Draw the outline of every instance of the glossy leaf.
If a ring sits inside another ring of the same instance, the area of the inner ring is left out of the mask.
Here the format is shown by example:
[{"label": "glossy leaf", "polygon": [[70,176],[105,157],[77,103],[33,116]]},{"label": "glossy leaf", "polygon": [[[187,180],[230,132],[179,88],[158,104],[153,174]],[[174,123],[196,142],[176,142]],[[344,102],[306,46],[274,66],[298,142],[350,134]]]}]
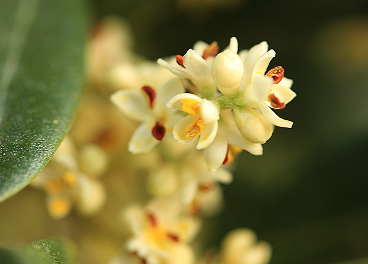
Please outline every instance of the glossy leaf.
[{"label": "glossy leaf", "polygon": [[21,252],[21,256],[25,259],[27,264],[35,263],[42,264],[70,264],[75,263],[75,248],[74,244],[70,241],[65,239],[64,240],[58,239],[59,240],[53,239],[45,239],[36,241],[29,245]]},{"label": "glossy leaf", "polygon": [[82,91],[84,79],[84,50],[88,23],[86,6],[84,1],[70,0],[55,1],[45,0],[13,0],[9,1],[0,1],[0,146],[0,201],[6,199],[26,186],[47,163],[65,135],[69,127]]},{"label": "glossy leaf", "polygon": [[13,249],[5,248],[0,248],[0,263],[3,264],[65,264],[74,264],[76,261],[76,249],[74,244],[70,240],[64,239],[44,239],[36,241],[31,244],[27,245],[22,251],[17,251]]}]

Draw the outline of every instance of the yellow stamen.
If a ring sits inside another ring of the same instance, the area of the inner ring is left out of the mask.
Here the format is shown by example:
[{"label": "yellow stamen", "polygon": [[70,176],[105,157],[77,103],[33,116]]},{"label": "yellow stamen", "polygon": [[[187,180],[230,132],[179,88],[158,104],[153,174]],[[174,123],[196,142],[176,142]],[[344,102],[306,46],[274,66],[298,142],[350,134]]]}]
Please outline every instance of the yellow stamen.
[{"label": "yellow stamen", "polygon": [[52,216],[56,218],[61,218],[65,216],[69,211],[70,209],[70,205],[67,200],[59,198],[51,201],[48,206],[49,211]]},{"label": "yellow stamen", "polygon": [[148,227],[144,232],[145,238],[157,247],[162,249],[164,248],[164,244],[167,239],[167,233],[165,229],[161,226],[156,226],[152,227]]},{"label": "yellow stamen", "polygon": [[191,123],[184,131],[186,138],[190,139],[194,139],[196,137],[201,134],[204,128],[204,123],[201,117],[196,117]]},{"label": "yellow stamen", "polygon": [[70,187],[74,187],[77,183],[76,177],[75,173],[74,173],[70,171],[66,171],[63,175],[62,178],[63,182],[68,186]]},{"label": "yellow stamen", "polygon": [[201,111],[198,101],[194,100],[195,99],[190,99],[186,98],[181,100],[182,108],[183,111],[193,116],[201,113]]}]

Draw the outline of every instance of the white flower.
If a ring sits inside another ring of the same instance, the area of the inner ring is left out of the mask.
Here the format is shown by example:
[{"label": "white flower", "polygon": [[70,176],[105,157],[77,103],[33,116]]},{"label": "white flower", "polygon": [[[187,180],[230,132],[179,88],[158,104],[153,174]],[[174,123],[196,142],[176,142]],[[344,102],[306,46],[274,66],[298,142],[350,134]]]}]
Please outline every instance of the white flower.
[{"label": "white flower", "polygon": [[270,62],[275,55],[276,54],[274,50],[267,51],[268,46],[266,42],[262,42],[252,48],[248,51],[244,51],[241,55],[244,59],[244,71],[241,83],[238,92],[242,94],[240,104],[254,108],[259,108],[264,116],[275,126],[291,128],[292,122],[279,117],[269,108],[281,109],[297,95],[291,90],[292,80],[288,79],[284,77],[284,69],[280,66],[273,68],[265,75],[266,70]]},{"label": "white flower", "polygon": [[[95,178],[103,173],[106,167],[107,159],[106,154],[101,150],[96,150],[97,146],[93,147],[92,154],[90,145],[82,148],[80,153],[84,153],[83,161],[85,165],[94,163],[99,165],[90,169],[88,174],[81,169],[81,164],[77,162],[77,156],[70,138],[66,137],[48,164],[32,182],[32,186],[44,190],[47,195],[46,200],[48,210],[51,216],[56,219],[60,219],[68,215],[74,205],[81,214],[88,215],[93,214],[100,210],[105,201],[105,190],[102,184]],[[93,168],[97,169],[93,172]]]},{"label": "white flower", "polygon": [[203,99],[193,94],[184,93],[174,96],[167,104],[168,107],[186,112],[188,115],[176,124],[173,129],[173,137],[180,143],[186,143],[199,136],[197,147],[197,149],[202,149],[207,147],[211,144],[215,137],[218,129],[219,110],[217,106],[209,100]]},{"label": "white flower", "polygon": [[269,244],[265,242],[257,242],[257,238],[255,233],[248,229],[238,229],[234,230],[227,235],[222,245],[221,259],[220,264],[265,264],[269,263],[270,258],[271,254],[271,248]]},{"label": "white flower", "polygon": [[173,199],[157,199],[152,201],[144,208],[134,205],[127,208],[123,213],[123,218],[130,228],[132,235],[127,242],[127,251],[138,258],[144,263],[150,264],[193,263],[194,257],[191,248],[187,245],[197,233],[199,227],[199,223],[196,219],[181,214],[181,208],[177,201]]},{"label": "white flower", "polygon": [[166,103],[175,95],[183,92],[183,88],[180,79],[176,78],[167,82],[166,84],[159,88],[157,92],[149,86],[144,86],[141,91],[133,90],[121,90],[114,93],[111,97],[112,102],[127,116],[132,119],[141,123],[134,133],[129,143],[129,151],[135,154],[148,152],[156,146],[164,137],[167,132],[170,132],[175,121],[175,112],[166,108]]}]

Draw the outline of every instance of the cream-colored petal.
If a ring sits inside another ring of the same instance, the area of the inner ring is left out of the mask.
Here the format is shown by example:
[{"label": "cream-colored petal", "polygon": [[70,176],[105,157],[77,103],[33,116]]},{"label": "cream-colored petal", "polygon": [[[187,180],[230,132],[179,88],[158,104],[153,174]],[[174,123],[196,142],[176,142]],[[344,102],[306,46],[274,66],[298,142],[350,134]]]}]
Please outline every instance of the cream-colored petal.
[{"label": "cream-colored petal", "polygon": [[183,69],[180,65],[181,68],[176,68],[172,66],[166,61],[160,58],[160,59],[157,60],[157,63],[161,66],[166,68],[176,75],[180,76],[178,77],[183,77],[187,75],[187,72],[184,67]]},{"label": "cream-colored petal", "polygon": [[193,264],[194,262],[194,254],[192,249],[187,245],[179,243],[180,244],[175,244],[171,246],[170,251],[170,253],[167,258],[166,258],[162,260],[162,264]]},{"label": "cream-colored petal", "polygon": [[203,99],[200,106],[201,108],[201,116],[205,124],[207,123],[211,123],[216,121],[219,120],[219,110],[217,106],[213,103],[210,101],[206,99]]},{"label": "cream-colored petal", "polygon": [[199,142],[198,140],[197,148],[198,150],[203,149],[209,146],[213,141],[216,136],[218,128],[218,122],[217,121],[210,123],[206,123],[202,132],[199,137]]},{"label": "cream-colored petal", "polygon": [[185,55],[183,57],[184,60],[183,63],[188,73],[192,76],[197,79],[201,79],[205,78],[210,75],[210,66],[207,62],[207,61],[203,59],[200,55],[190,48]]},{"label": "cream-colored petal", "polygon": [[189,115],[189,116],[186,117],[182,119],[174,126],[173,131],[173,138],[179,142],[180,143],[187,143],[191,141],[192,139],[187,137],[185,133],[186,128],[187,129],[194,119],[198,117],[198,115],[194,116]]},{"label": "cream-colored petal", "polygon": [[195,101],[199,103],[201,103],[203,99],[196,95],[189,93],[180,93],[182,94],[178,94],[169,100],[166,105],[167,105],[167,107],[178,110],[182,110],[182,105],[181,100],[184,99],[190,99]]},{"label": "cream-colored petal", "polygon": [[184,182],[180,191],[180,197],[182,201],[184,204],[188,204],[193,201],[195,195],[198,187],[198,182],[196,178],[190,177],[191,178],[184,179]]},{"label": "cream-colored petal", "polygon": [[267,42],[264,41],[254,46],[248,51],[242,51],[240,52],[242,53],[238,55],[243,59],[244,65],[244,70],[242,80],[239,87],[239,93],[242,93],[247,86],[252,82],[254,67],[257,61],[261,56],[267,52],[268,46]]},{"label": "cream-colored petal", "polygon": [[140,122],[149,120],[153,118],[151,110],[149,107],[148,102],[143,93],[139,90],[120,90],[111,95],[111,100],[126,116],[136,121],[140,121]]},{"label": "cream-colored petal", "polygon": [[259,58],[255,64],[253,72],[253,75],[259,74],[264,75],[270,62],[276,55],[275,51],[274,50],[270,50],[264,54]]},{"label": "cream-colored petal", "polygon": [[226,184],[230,184],[233,180],[233,176],[231,172],[225,169],[221,168],[219,168],[217,172],[214,174],[215,180],[221,183]]},{"label": "cream-colored petal", "polygon": [[292,83],[293,85],[293,80],[285,77],[283,77],[281,81],[280,80],[279,85],[281,85],[289,89],[291,89]]},{"label": "cream-colored petal", "polygon": [[257,75],[253,78],[252,89],[253,93],[255,97],[259,104],[264,103],[262,102],[268,101],[268,96],[270,93],[272,89],[272,85],[273,81],[272,79],[266,76],[262,75]]},{"label": "cream-colored petal", "polygon": [[225,137],[221,135],[217,135],[213,142],[204,150],[204,157],[206,161],[208,169],[213,175],[223,163],[226,156],[227,150],[227,141]]},{"label": "cream-colored petal", "polygon": [[269,263],[271,256],[271,247],[268,243],[264,242],[259,242],[246,252],[243,253],[245,253],[243,257],[241,259],[240,263],[245,264],[251,263],[252,264],[265,264]]},{"label": "cream-colored petal", "polygon": [[102,184],[96,180],[90,179],[85,176],[81,175],[78,177],[79,187],[79,191],[77,197],[76,204],[78,211],[85,215],[90,215],[96,213],[101,209],[104,204],[106,197],[105,190]]},{"label": "cream-colored petal", "polygon": [[136,130],[132,136],[131,140],[130,140],[128,148],[131,153],[136,154],[145,153],[153,149],[159,142],[156,138],[153,137],[151,129],[148,125],[147,123],[142,123]]},{"label": "cream-colored petal", "polygon": [[293,122],[283,119],[277,116],[266,104],[266,102],[265,102],[259,106],[262,113],[266,118],[266,119],[274,125],[280,127],[291,128],[293,124]]},{"label": "cream-colored petal", "polygon": [[185,89],[184,89],[180,79],[178,78],[174,78],[165,83],[165,84],[158,89],[157,93],[155,111],[159,111],[160,112],[165,111],[166,108],[167,110],[167,105],[166,107],[167,102],[171,100],[174,96],[185,92]]},{"label": "cream-colored petal", "polygon": [[238,42],[236,37],[231,37],[230,40],[229,46],[226,48],[236,53],[238,53]]},{"label": "cream-colored petal", "polygon": [[286,104],[290,102],[296,95],[296,93],[290,89],[284,86],[279,83],[280,84],[276,84],[272,85],[272,91],[278,99],[282,102]]},{"label": "cream-colored petal", "polygon": [[262,155],[263,153],[263,149],[261,144],[259,143],[252,143],[246,140],[237,129],[234,129],[229,132],[227,136],[229,144],[237,146],[249,152],[254,155]]},{"label": "cream-colored petal", "polygon": [[202,54],[202,56],[205,50],[206,50],[209,45],[208,43],[202,41],[198,41],[194,44],[193,49],[197,54]]}]

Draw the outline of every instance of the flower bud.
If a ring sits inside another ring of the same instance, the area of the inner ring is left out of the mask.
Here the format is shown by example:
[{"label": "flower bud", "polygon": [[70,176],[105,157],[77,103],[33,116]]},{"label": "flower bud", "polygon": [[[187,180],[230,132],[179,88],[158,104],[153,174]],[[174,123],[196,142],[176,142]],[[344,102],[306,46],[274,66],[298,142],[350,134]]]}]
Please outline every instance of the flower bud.
[{"label": "flower bud", "polygon": [[236,124],[240,132],[245,139],[253,143],[265,143],[271,136],[273,132],[273,126],[262,114],[251,108],[247,107],[238,107],[233,109],[234,113],[235,119]]},{"label": "flower bud", "polygon": [[230,50],[226,50],[221,53],[217,55],[213,62],[211,67],[211,71],[212,77],[218,88],[224,95],[231,95],[237,93],[239,85],[241,81],[244,69],[243,63],[238,54]]}]

